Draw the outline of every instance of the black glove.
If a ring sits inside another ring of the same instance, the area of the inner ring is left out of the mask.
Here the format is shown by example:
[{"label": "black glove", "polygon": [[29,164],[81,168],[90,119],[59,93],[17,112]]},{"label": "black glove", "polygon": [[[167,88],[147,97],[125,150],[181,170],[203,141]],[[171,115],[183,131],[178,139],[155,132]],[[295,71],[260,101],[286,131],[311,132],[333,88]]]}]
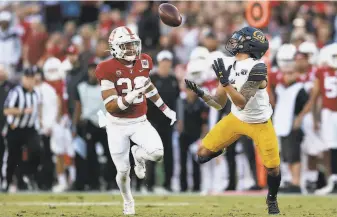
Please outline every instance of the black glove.
[{"label": "black glove", "polygon": [[200,97],[203,97],[204,95],[204,91],[195,83],[186,79],[185,80],[186,86],[194,92]]},{"label": "black glove", "polygon": [[216,60],[214,60],[214,64],[212,64],[213,69],[219,79],[220,83],[224,86],[227,86],[229,83],[229,78],[230,72],[232,68],[232,65],[229,66],[227,70],[226,69],[224,65],[223,59],[222,58],[218,58],[216,62]]}]

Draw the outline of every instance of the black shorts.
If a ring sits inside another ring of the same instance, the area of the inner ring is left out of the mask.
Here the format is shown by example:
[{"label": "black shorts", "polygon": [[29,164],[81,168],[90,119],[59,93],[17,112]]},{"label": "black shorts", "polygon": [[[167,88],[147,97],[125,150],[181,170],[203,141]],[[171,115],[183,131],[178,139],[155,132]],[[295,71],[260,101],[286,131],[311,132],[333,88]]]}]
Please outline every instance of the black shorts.
[{"label": "black shorts", "polygon": [[301,152],[300,153],[301,147],[301,145],[303,138],[304,135],[301,129],[297,129],[299,130],[292,130],[290,134],[289,135],[284,137],[280,137],[281,147],[281,153],[283,160],[287,163],[293,163],[300,162],[300,158]]}]

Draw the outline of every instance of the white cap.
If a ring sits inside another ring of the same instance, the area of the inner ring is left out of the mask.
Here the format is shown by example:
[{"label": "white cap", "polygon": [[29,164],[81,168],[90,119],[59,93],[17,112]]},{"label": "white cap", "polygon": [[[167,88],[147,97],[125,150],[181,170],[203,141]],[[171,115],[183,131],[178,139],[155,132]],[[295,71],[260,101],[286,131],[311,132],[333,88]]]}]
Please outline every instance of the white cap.
[{"label": "white cap", "polygon": [[0,21],[5,21],[10,22],[12,17],[11,13],[7,11],[4,11],[0,12]]},{"label": "white cap", "polygon": [[159,62],[165,59],[170,60],[174,59],[173,58],[173,54],[169,51],[167,50],[164,50],[160,51],[157,55],[157,62]]}]

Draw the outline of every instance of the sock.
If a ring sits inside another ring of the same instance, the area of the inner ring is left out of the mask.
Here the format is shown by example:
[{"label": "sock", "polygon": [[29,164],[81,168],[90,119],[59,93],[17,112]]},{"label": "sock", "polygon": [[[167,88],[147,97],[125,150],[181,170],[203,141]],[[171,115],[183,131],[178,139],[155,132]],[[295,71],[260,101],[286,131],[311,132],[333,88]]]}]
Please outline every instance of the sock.
[{"label": "sock", "polygon": [[306,176],[306,180],[312,182],[316,182],[318,178],[318,171],[316,170],[309,170],[305,172]]},{"label": "sock", "polygon": [[129,175],[130,173],[130,169],[126,172],[117,172],[116,181],[119,188],[124,201],[124,202],[128,202],[134,200],[132,195],[131,192],[131,180]]},{"label": "sock", "polygon": [[224,150],[220,150],[220,151],[214,153],[209,156],[198,156],[197,162],[200,164],[201,164],[205,163],[218,156],[224,153]]},{"label": "sock", "polygon": [[65,173],[61,173],[63,174],[58,174],[58,183],[61,185],[66,185],[67,183]]},{"label": "sock", "polygon": [[267,195],[268,200],[274,200],[276,199],[280,184],[281,178],[281,173],[280,173],[276,176],[272,176],[268,174],[267,176],[268,192],[268,197]]},{"label": "sock", "polygon": [[68,169],[69,170],[69,174],[70,182],[73,183],[75,182],[76,178],[76,169],[74,165],[70,165]]},{"label": "sock", "polygon": [[330,150],[331,154],[331,173],[335,175],[337,175],[337,149],[332,149]]}]

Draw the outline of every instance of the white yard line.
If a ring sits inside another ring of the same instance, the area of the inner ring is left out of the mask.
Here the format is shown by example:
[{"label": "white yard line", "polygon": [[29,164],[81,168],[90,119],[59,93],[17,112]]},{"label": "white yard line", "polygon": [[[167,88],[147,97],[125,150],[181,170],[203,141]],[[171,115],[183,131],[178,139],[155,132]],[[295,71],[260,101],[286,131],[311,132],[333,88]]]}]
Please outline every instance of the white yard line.
[{"label": "white yard line", "polygon": [[[5,203],[0,203],[0,206],[57,206],[68,207],[87,206],[120,206],[123,204],[120,202],[3,202]],[[186,206],[193,205],[190,203],[178,203],[180,202],[172,203],[173,202],[167,203],[154,203],[156,202],[147,203],[141,202],[137,203],[136,201],[136,206]]]}]

